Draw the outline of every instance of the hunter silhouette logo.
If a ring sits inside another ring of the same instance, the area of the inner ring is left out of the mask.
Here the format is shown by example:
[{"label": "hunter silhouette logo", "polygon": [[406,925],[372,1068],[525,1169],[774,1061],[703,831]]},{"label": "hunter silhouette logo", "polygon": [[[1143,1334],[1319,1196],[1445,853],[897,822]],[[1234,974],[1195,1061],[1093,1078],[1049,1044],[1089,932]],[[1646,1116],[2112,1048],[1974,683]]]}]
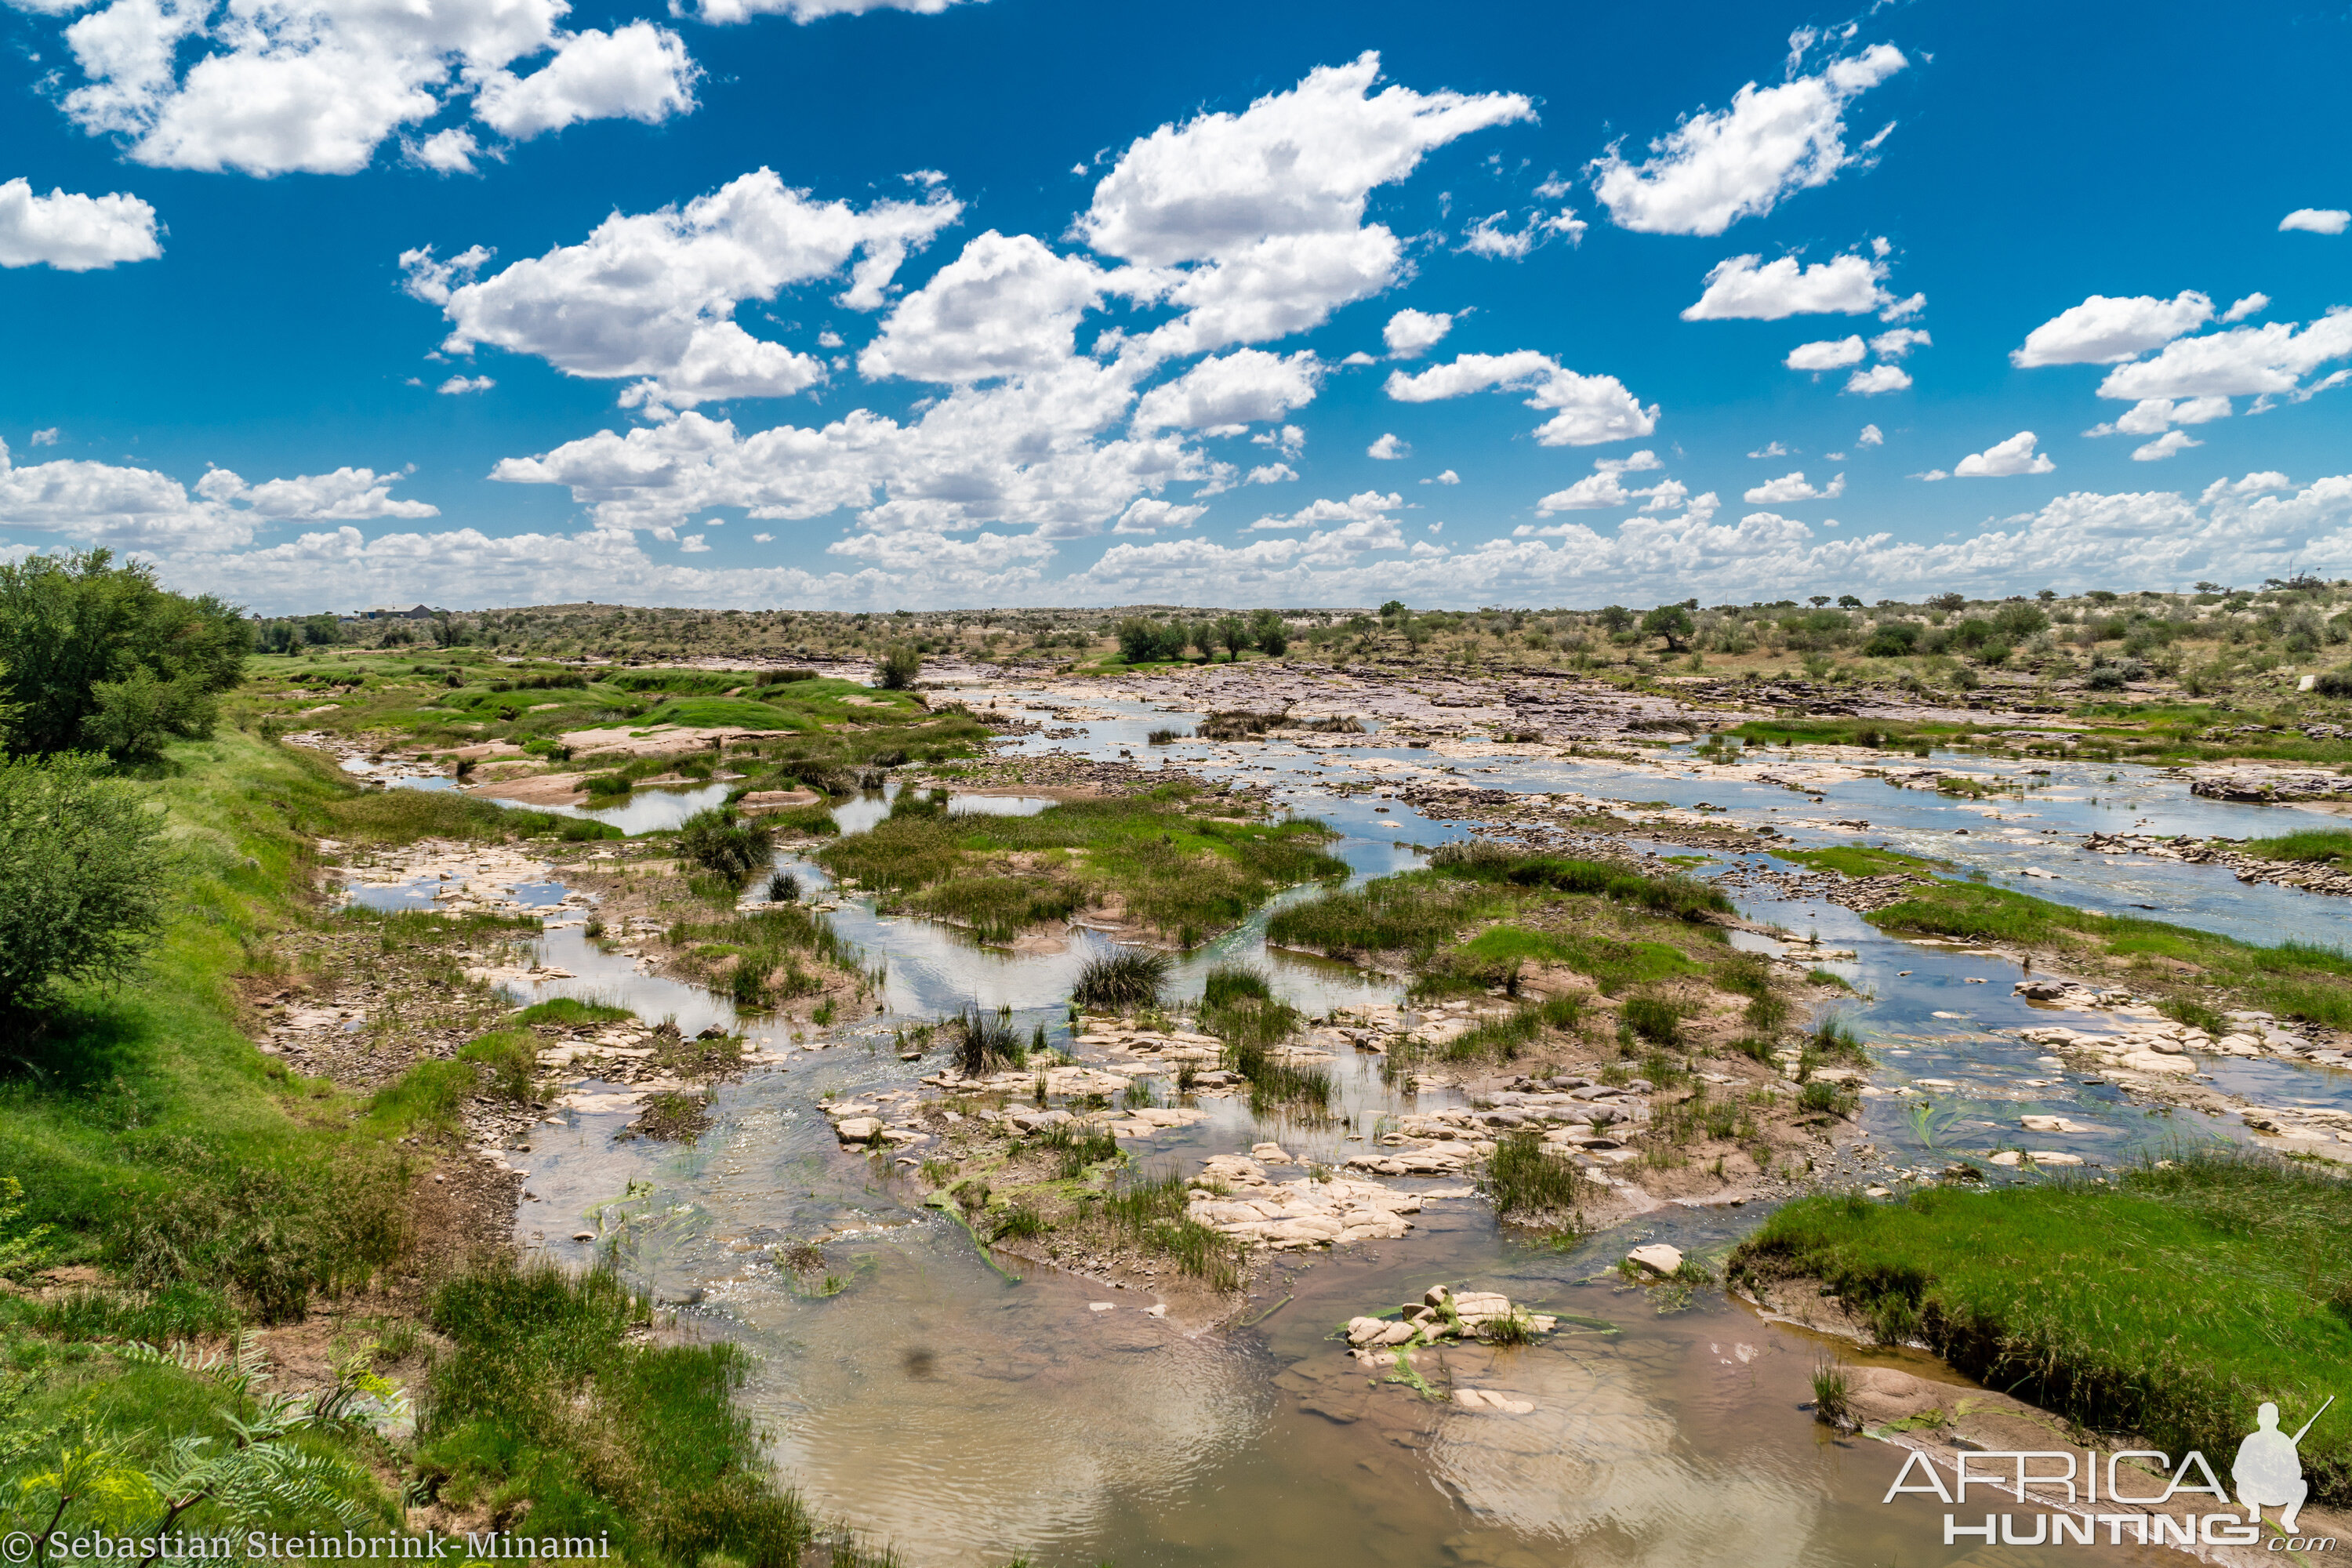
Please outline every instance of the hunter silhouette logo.
[{"label": "hunter silhouette logo", "polygon": [[2283,1509],[2278,1526],[2291,1536],[2298,1513],[2308,1495],[2308,1484],[2304,1478],[2297,1445],[2336,1397],[2333,1394],[2292,1437],[2279,1431],[2279,1410],[2275,1404],[2265,1402],[2258,1409],[2258,1428],[2242,1440],[2232,1466],[2232,1477],[2250,1523],[2259,1523],[2262,1506]]}]

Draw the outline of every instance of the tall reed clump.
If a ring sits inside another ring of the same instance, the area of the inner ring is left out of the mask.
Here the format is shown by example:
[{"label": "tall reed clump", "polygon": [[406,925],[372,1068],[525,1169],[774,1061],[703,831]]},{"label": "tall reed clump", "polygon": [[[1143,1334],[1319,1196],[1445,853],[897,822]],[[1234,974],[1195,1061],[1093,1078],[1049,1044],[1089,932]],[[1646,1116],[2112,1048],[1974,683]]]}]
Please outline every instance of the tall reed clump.
[{"label": "tall reed clump", "polygon": [[719,806],[698,812],[687,818],[677,829],[677,847],[681,858],[739,888],[749,879],[756,869],[768,863],[773,853],[773,831],[765,822],[740,817],[730,807]]},{"label": "tall reed clump", "polygon": [[1264,973],[1249,966],[1229,963],[1221,963],[1212,968],[1204,979],[1202,1003],[1207,1009],[1223,1007],[1243,999],[1273,1000],[1271,983]]},{"label": "tall reed clump", "polygon": [[1128,1012],[1156,1005],[1172,966],[1167,953],[1122,946],[1117,952],[1089,960],[1082,969],[1071,996],[1072,1003],[1085,1009],[1108,1012]]},{"label": "tall reed clump", "polygon": [[1497,1142],[1476,1183],[1499,1216],[1570,1235],[1580,1231],[1581,1206],[1593,1191],[1591,1181],[1568,1160],[1550,1151],[1534,1131],[1510,1132]]},{"label": "tall reed clump", "polygon": [[634,1337],[652,1314],[611,1272],[572,1273],[552,1264],[520,1266],[509,1262],[477,1268],[444,1285],[432,1299],[430,1319],[450,1347],[432,1366],[419,1410],[415,1485],[421,1500],[462,1511],[491,1504],[528,1510],[533,1531],[555,1536],[613,1536],[614,1556],[689,1563],[717,1552],[747,1563],[797,1563],[818,1537],[818,1524],[797,1494],[777,1484],[756,1426],[733,1403],[748,1361],[735,1344],[660,1345]]},{"label": "tall reed clump", "polygon": [[1828,1061],[1866,1065],[1869,1059],[1866,1048],[1847,1016],[1833,1013],[1822,1018],[1806,1041],[1805,1051],[1808,1056]]},{"label": "tall reed clump", "polygon": [[1295,1062],[1276,1053],[1274,1047],[1295,1032],[1302,1017],[1297,1009],[1275,997],[1266,975],[1243,965],[1219,964],[1205,978],[1200,1017],[1202,1028],[1225,1042],[1223,1067],[1250,1081],[1252,1111],[1262,1115],[1277,1109],[1319,1114],[1326,1111],[1337,1092],[1332,1075],[1326,1067]]},{"label": "tall reed clump", "polygon": [[1189,1180],[1179,1173],[1136,1181],[1105,1197],[1101,1211],[1114,1228],[1144,1247],[1173,1259],[1182,1273],[1201,1279],[1220,1292],[1238,1291],[1244,1282],[1244,1250],[1239,1242],[1188,1217]]},{"label": "tall reed clump", "polygon": [[968,1004],[955,1022],[958,1038],[954,1058],[960,1069],[966,1077],[982,1077],[1002,1067],[1021,1067],[1026,1060],[1027,1046],[1007,1015],[983,1010],[976,1001]]}]

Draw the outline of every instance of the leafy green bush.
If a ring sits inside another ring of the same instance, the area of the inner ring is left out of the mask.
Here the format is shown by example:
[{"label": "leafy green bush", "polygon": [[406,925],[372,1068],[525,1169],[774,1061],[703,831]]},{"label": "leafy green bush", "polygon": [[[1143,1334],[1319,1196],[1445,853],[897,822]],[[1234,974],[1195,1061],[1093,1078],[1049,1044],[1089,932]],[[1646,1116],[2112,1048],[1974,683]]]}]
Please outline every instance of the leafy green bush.
[{"label": "leafy green bush", "polygon": [[208,734],[214,722],[214,696],[240,683],[252,633],[237,609],[210,595],[193,599],[159,588],[151,567],[138,563],[116,564],[110,551],[97,550],[64,557],[32,556],[0,568],[0,699],[22,706],[10,739],[17,752],[53,752],[95,743],[122,757],[148,757],[167,740]]},{"label": "leafy green bush", "polygon": [[1922,628],[1917,622],[1894,621],[1878,625],[1861,650],[1864,657],[1880,658],[1908,657],[1916,650]]},{"label": "leafy green bush", "polygon": [[912,644],[899,643],[891,646],[877,661],[875,668],[875,684],[885,690],[903,690],[912,688],[921,668],[921,654]]},{"label": "leafy green bush", "polygon": [[115,983],[130,973],[164,921],[171,861],[161,847],[162,825],[131,786],[105,778],[102,760],[89,753],[64,753],[43,759],[0,759],[0,1016],[34,1007],[55,983]]}]

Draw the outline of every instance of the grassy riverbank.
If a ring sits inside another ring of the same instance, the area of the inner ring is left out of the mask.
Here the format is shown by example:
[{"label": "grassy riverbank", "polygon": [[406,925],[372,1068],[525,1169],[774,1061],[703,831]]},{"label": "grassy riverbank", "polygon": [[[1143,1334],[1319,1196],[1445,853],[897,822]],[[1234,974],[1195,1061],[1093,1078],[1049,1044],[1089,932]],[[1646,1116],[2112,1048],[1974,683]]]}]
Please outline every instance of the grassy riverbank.
[{"label": "grassy riverbank", "polygon": [[[1898,1204],[1836,1194],[1803,1198],[1782,1208],[1731,1256],[1731,1274],[1790,1304],[1813,1282],[1884,1342],[1922,1342],[1963,1372],[2110,1436],[2131,1436],[2173,1454],[2195,1447],[2223,1467],[2264,1400],[2276,1401],[2291,1430],[2352,1382],[2352,1256],[2342,1244],[2352,1225],[2352,1189],[2340,1180],[2252,1156],[2210,1154],[2134,1170],[2114,1184],[2056,1181],[1983,1192],[1962,1188],[1929,1189]],[[2352,1501],[2352,1420],[2330,1413],[2302,1443],[2303,1467],[2321,1501]]]},{"label": "grassy riverbank", "polygon": [[2105,970],[2187,1007],[2245,1005],[2337,1027],[2352,1027],[2352,954],[2340,948],[2294,942],[2269,948],[2171,923],[2089,911],[1984,884],[1934,879],[1918,884],[1903,900],[1867,914],[1870,923],[1894,932],[1934,934],[2021,946],[2061,956],[2070,966]]},{"label": "grassy riverbank", "polygon": [[[427,831],[484,839],[540,826],[477,803],[362,797],[322,760],[228,728],[213,740],[177,746],[137,782],[175,848],[173,913],[142,974],[114,991],[78,990],[0,1050],[0,1173],[23,1184],[21,1209],[0,1218],[0,1512],[36,1528],[63,1505],[62,1527],[143,1532],[201,1487],[194,1458],[264,1501],[238,1528],[529,1527],[569,1533],[611,1529],[614,1555],[639,1563],[690,1564],[717,1551],[741,1562],[787,1562],[816,1531],[798,1500],[777,1486],[729,1394],[741,1369],[725,1348],[660,1346],[643,1336],[650,1310],[611,1280],[516,1272],[496,1252],[510,1226],[510,1190],[485,1182],[457,1119],[469,1098],[498,1096],[514,1064],[494,1047],[418,1060],[373,1093],[305,1076],[255,1047],[262,996],[305,993],[313,936],[358,937],[381,963],[449,964],[434,945],[396,942],[391,917],[329,912],[313,889],[319,837],[394,844]],[[229,1505],[200,1499],[177,1515],[174,1527],[208,1533],[230,1528]],[[413,1399],[415,1427],[379,1422]],[[195,1345],[159,1359],[131,1342]],[[307,1466],[314,1489],[269,1481]]]},{"label": "grassy riverbank", "polygon": [[2262,858],[2311,864],[2339,871],[2352,871],[2352,830],[2334,829],[2310,829],[2271,837],[2248,839],[2234,846],[2240,852]]}]

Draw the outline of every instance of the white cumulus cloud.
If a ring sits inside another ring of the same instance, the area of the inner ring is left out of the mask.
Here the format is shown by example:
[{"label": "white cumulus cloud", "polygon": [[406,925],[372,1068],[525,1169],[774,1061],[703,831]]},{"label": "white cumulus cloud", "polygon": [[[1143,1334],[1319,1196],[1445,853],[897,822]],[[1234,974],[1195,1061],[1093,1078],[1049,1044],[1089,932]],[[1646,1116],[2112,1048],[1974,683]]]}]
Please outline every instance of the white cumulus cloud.
[{"label": "white cumulus cloud", "polygon": [[583,244],[560,247],[481,277],[491,254],[478,247],[444,261],[425,247],[400,257],[411,294],[440,308],[452,325],[444,351],[466,354],[483,343],[541,358],[571,376],[636,380],[624,401],[685,407],[717,398],[787,395],[824,378],[820,360],[751,335],[732,317],[740,302],[772,299],[783,288],[829,279],[850,268],[844,304],[872,310],[904,258],[960,216],[961,205],[942,193],[922,202],[882,201],[860,209],[788,188],[764,167],[678,208],[607,217]]},{"label": "white cumulus cloud", "polygon": [[[68,26],[64,37],[84,80],[60,99],[67,115],[89,132],[122,137],[134,161],[161,166],[271,175],[289,173],[352,174],[366,166],[387,137],[457,107],[490,131],[524,139],[585,119],[623,117],[655,122],[692,110],[696,69],[677,34],[641,21],[606,31],[565,32],[566,0],[421,0],[411,5],[382,5],[372,0],[114,0]],[[454,142],[437,140],[428,153],[446,172],[470,161]]]},{"label": "white cumulus cloud", "polygon": [[1795,471],[1749,489],[1744,492],[1743,500],[1749,504],[1785,504],[1801,500],[1834,499],[1843,495],[1844,489],[1844,476],[1841,472],[1823,487],[1816,488],[1808,482],[1802,471]]},{"label": "white cumulus cloud", "polygon": [[651,124],[693,109],[692,89],[697,71],[681,37],[639,20],[606,33],[594,27],[562,38],[551,59],[525,77],[499,68],[482,72],[474,107],[477,119],[499,134],[523,141],[590,120],[626,118]]},{"label": "white cumulus cloud", "polygon": [[1500,259],[1520,260],[1551,238],[1563,237],[1572,244],[1580,243],[1589,226],[1570,208],[1564,208],[1555,215],[1539,210],[1529,211],[1519,226],[1511,227],[1509,211],[1499,211],[1475,221],[1465,235],[1459,249],[1464,253]]},{"label": "white cumulus cloud", "polygon": [[1155,498],[1141,498],[1130,504],[1117,521],[1112,531],[1123,534],[1150,534],[1164,529],[1186,529],[1209,510],[1202,505],[1180,505]]},{"label": "white cumulus cloud", "polygon": [[491,389],[496,384],[493,378],[484,375],[470,377],[453,375],[436,387],[436,394],[451,395],[482,392]]},{"label": "white cumulus cloud", "polygon": [[1074,232],[1096,251],[1153,270],[1180,316],[1151,332],[1143,350],[1163,357],[1285,336],[1319,324],[1337,306],[1381,292],[1402,275],[1402,244],[1386,226],[1363,222],[1370,192],[1411,175],[1427,152],[1475,131],[1532,117],[1531,102],[1519,94],[1421,93],[1396,84],[1378,90],[1379,57],[1369,51],[1346,66],[1317,68],[1293,89],[1262,97],[1243,111],[1205,113],[1180,126],[1170,123],[1129,145],[1101,181]]},{"label": "white cumulus cloud", "polygon": [[1245,531],[1282,531],[1371,526],[1394,528],[1389,514],[1404,507],[1402,493],[1365,490],[1340,500],[1319,499],[1291,514],[1268,514],[1254,521]]},{"label": "white cumulus cloud", "polygon": [[2158,438],[2135,448],[2131,455],[2134,461],[2154,461],[2170,458],[2184,449],[2203,445],[2184,430],[2173,429]]},{"label": "white cumulus cloud", "polygon": [[803,25],[830,16],[860,15],[883,10],[899,10],[923,15],[940,15],[958,3],[977,3],[977,0],[702,0],[695,14],[703,21],[717,24],[740,23],[759,15],[783,15]]},{"label": "white cumulus cloud", "polygon": [[1882,395],[1908,389],[1913,384],[1913,376],[1898,366],[1883,363],[1863,370],[1857,370],[1849,377],[1843,390],[1845,394],[1866,396]]},{"label": "white cumulus cloud", "polygon": [[2201,292],[2186,290],[2169,300],[2147,296],[2112,297],[2094,295],[2030,331],[2021,346],[2011,353],[2011,363],[2021,369],[2071,363],[2120,363],[2202,326],[2212,317],[2212,301]]},{"label": "white cumulus cloud", "polygon": [[404,145],[404,155],[411,163],[445,174],[477,173],[474,161],[486,151],[469,131],[459,126],[437,132]]},{"label": "white cumulus cloud", "polygon": [[1454,318],[1452,313],[1432,313],[1406,308],[1394,313],[1383,328],[1383,340],[1391,355],[1402,360],[1417,357],[1440,342],[1453,328]]},{"label": "white cumulus cloud", "polygon": [[2220,396],[2207,396],[2177,401],[2167,398],[2146,398],[2112,423],[2103,423],[2083,433],[2088,437],[2120,434],[2145,436],[2158,435],[2177,425],[2200,424],[2231,416],[2231,400]]},{"label": "white cumulus cloud", "polygon": [[2151,358],[2119,365],[2102,381],[2097,392],[2102,397],[2132,400],[2297,393],[2303,378],[2323,363],[2352,354],[2352,310],[2340,307],[2300,330],[2293,322],[2245,327],[2171,342]]},{"label": "white cumulus cloud", "polygon": [[1647,510],[1657,510],[1679,503],[1687,496],[1687,488],[1669,479],[1649,488],[1634,489],[1623,485],[1622,475],[1656,470],[1664,466],[1654,451],[1643,449],[1619,459],[1596,459],[1593,472],[1563,489],[1549,493],[1537,502],[1538,513],[1548,516],[1568,510],[1605,509],[1630,505],[1637,500],[1647,500]]},{"label": "white cumulus cloud", "polygon": [[96,196],[54,189],[46,196],[35,194],[27,179],[17,177],[0,184],[0,268],[41,265],[73,272],[109,268],[120,263],[151,259],[162,255],[154,208],[136,196],[120,193]]},{"label": "white cumulus cloud", "polygon": [[1885,262],[1846,252],[1825,262],[1803,266],[1793,254],[1765,263],[1759,255],[1729,257],[1708,271],[1701,297],[1680,313],[1683,320],[1780,320],[1797,314],[1854,314],[1894,310],[1898,304],[1882,284],[1889,271]]},{"label": "white cumulus cloud", "polygon": [[2053,472],[2055,465],[2047,456],[2034,451],[2037,438],[2032,431],[2022,431],[1978,453],[1961,458],[1952,471],[1954,477],[2011,477]]},{"label": "white cumulus cloud", "polygon": [[1100,297],[1101,274],[1085,258],[1061,256],[1030,235],[1005,236],[992,230],[972,238],[959,256],[894,308],[876,340],[859,354],[859,371],[870,380],[896,376],[957,384],[1048,370],[1071,358],[1077,322]]},{"label": "white cumulus cloud", "polygon": [[195,487],[201,498],[221,503],[242,502],[259,517],[289,521],[358,521],[386,518],[420,519],[440,515],[437,508],[425,502],[394,499],[389,491],[405,474],[379,474],[369,468],[345,467],[326,474],[275,479],[250,486],[231,470],[216,468],[208,471]]},{"label": "white cumulus cloud", "polygon": [[1367,447],[1366,456],[1380,460],[1397,460],[1408,456],[1412,449],[1410,445],[1392,433],[1384,433]]},{"label": "white cumulus cloud", "polygon": [[1224,355],[1202,360],[1181,376],[1143,395],[1135,416],[1135,429],[1147,432],[1167,427],[1201,428],[1276,420],[1313,401],[1326,368],[1310,350],[1285,356],[1256,349],[1240,349]]},{"label": "white cumulus cloud", "polygon": [[1858,363],[1866,354],[1864,339],[1857,334],[1840,340],[1826,340],[1801,344],[1790,351],[1784,360],[1785,367],[1794,370],[1817,372],[1841,368]]},{"label": "white cumulus cloud", "polygon": [[2301,231],[2328,236],[2341,235],[2352,222],[2352,212],[2345,209],[2325,209],[2303,208],[2290,213],[2280,221],[2278,232]]},{"label": "white cumulus cloud", "polygon": [[1874,424],[1864,425],[1857,438],[1856,445],[1865,447],[1878,447],[1884,445],[1885,437],[1879,427]]},{"label": "white cumulus cloud", "polygon": [[1396,401],[1416,403],[1452,398],[1490,389],[1529,393],[1528,406],[1557,412],[1535,432],[1538,442],[1546,446],[1587,445],[1646,437],[1655,430],[1659,409],[1655,404],[1645,408],[1614,376],[1579,374],[1538,351],[1525,350],[1499,355],[1466,354],[1412,374],[1392,371],[1384,385],[1388,395]]},{"label": "white cumulus cloud", "polygon": [[1852,58],[1832,61],[1822,72],[1761,89],[1752,81],[1737,90],[1728,108],[1696,112],[1648,147],[1651,156],[1637,165],[1623,160],[1615,147],[1591,166],[1594,188],[1618,226],[1648,233],[1714,236],[1741,217],[1769,213],[1778,202],[1795,191],[1823,185],[1856,159],[1844,144],[1844,110],[1853,98],[1905,68],[1906,58],[1892,46],[1880,43]]}]

